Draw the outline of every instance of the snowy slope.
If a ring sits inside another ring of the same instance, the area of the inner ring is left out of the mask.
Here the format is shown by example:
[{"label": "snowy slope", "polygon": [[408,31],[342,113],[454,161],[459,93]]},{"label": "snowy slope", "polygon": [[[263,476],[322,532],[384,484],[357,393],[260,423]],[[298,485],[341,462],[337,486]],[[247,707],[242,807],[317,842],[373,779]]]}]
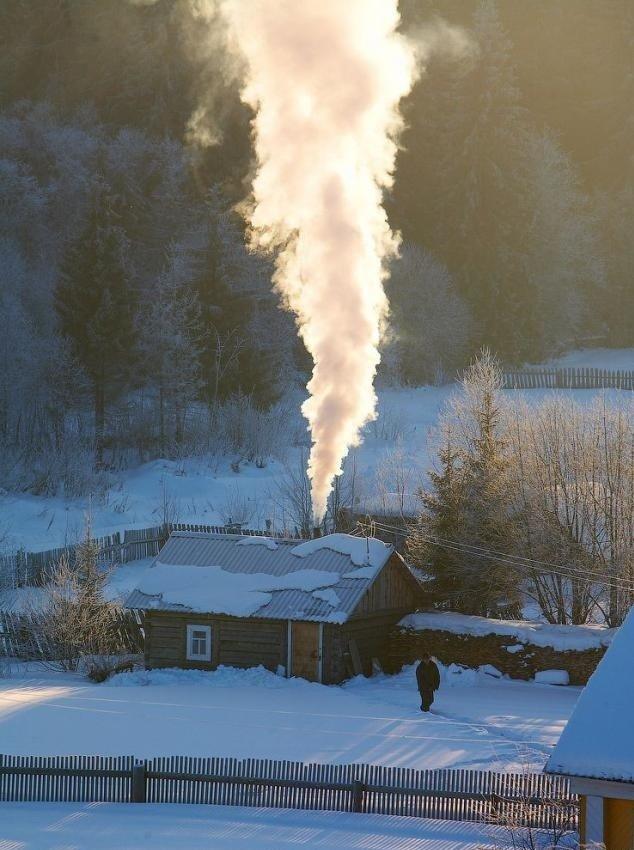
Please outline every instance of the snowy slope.
[{"label": "snowy slope", "polygon": [[[231,515],[234,520],[244,518],[247,526],[263,528],[268,518],[274,529],[292,528],[292,522],[281,506],[277,487],[284,474],[284,463],[272,458],[262,470],[251,464],[242,464],[238,473],[231,469],[231,458],[193,457],[177,461],[160,459],[120,473],[111,487],[103,494],[84,499],[66,500],[61,497],[37,497],[26,494],[0,493],[0,550],[11,551],[21,547],[31,551],[43,550],[74,542],[81,536],[85,514],[90,505],[93,515],[93,533],[100,536],[131,528],[142,528],[160,524],[164,517],[164,502],[167,498],[171,520],[183,522],[223,525]],[[441,410],[456,387],[449,385],[441,387],[393,388],[379,390],[379,419],[365,428],[363,444],[352,453],[356,470],[357,511],[378,511],[398,507],[396,496],[377,485],[377,474],[400,454],[406,481],[406,512],[415,506],[414,491],[425,480],[430,464],[431,438]],[[595,365],[610,368],[634,368],[633,349],[610,351],[597,349],[584,352],[574,352],[558,361],[565,365]],[[522,394],[530,404],[554,393],[550,390],[509,391],[508,394]],[[593,391],[573,390],[566,393],[581,403],[589,403],[597,396]],[[287,464],[296,469],[299,463],[300,448],[288,447]],[[236,502],[246,517],[235,517]],[[294,420],[289,426],[289,432],[298,430]],[[618,391],[607,391],[608,396],[619,397]]]},{"label": "snowy slope", "polygon": [[611,370],[634,370],[634,350],[630,348],[622,349],[595,348],[571,351],[552,361],[548,365],[563,367],[597,368]]}]

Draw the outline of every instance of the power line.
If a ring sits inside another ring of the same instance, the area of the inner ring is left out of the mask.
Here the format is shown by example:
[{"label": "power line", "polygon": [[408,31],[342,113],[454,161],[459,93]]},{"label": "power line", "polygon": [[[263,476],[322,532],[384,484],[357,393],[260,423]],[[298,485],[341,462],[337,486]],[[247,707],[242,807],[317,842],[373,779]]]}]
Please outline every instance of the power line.
[{"label": "power line", "polygon": [[[569,579],[599,583],[604,587],[634,593],[634,585],[623,579],[614,578],[610,580],[606,577],[600,580],[594,575],[588,576],[571,568],[554,569],[554,567],[549,569],[549,574]],[[473,551],[466,548],[449,544],[445,542],[440,542],[427,538],[427,542],[445,549],[474,557],[485,558],[526,572],[535,573],[536,567],[529,564],[508,560],[496,555]]]},{"label": "power line", "polygon": [[[534,572],[539,568],[548,568],[549,572],[564,578],[600,583],[605,587],[634,593],[634,582],[628,579],[606,576],[594,571],[580,569],[576,567],[555,564],[519,556],[515,556],[477,546],[427,535],[421,535],[427,543],[475,557],[486,558],[509,566]],[[384,530],[399,533],[406,538],[410,536],[407,528],[394,526],[375,520],[375,526]]]},{"label": "power line", "polygon": [[[533,566],[541,566],[553,569],[571,570],[587,576],[595,576],[597,580],[603,581],[605,576],[598,571],[585,568],[580,568],[572,566],[555,564],[534,559],[523,556],[518,556],[477,546],[474,544],[462,544],[455,541],[449,540],[432,535],[428,535],[438,542],[461,545],[467,548],[483,552],[488,555],[498,555],[504,558],[524,565]],[[629,581],[625,578],[624,581]]]},{"label": "power line", "polygon": [[[432,535],[422,535],[431,542],[439,543],[445,543],[482,552],[489,556],[495,555],[530,566],[534,565],[547,567],[553,569],[572,570],[587,575],[595,575],[599,580],[603,580],[603,574],[596,571],[567,566],[511,554],[490,549],[473,544],[469,544]],[[398,527],[379,522],[375,522],[377,527],[382,527],[384,530],[398,532],[408,538],[409,533],[406,527]]]},{"label": "power line", "polygon": [[[538,567],[547,567],[550,572],[566,578],[600,582],[605,586],[634,591],[634,582],[628,579],[605,576],[599,573],[570,566],[566,566],[528,559],[523,559],[518,556],[513,556],[464,543],[434,537],[430,535],[421,535],[425,541],[442,548],[446,548],[476,557],[482,557],[516,567],[536,571]],[[407,537],[409,533],[392,525],[380,524],[386,530],[398,530]]]}]

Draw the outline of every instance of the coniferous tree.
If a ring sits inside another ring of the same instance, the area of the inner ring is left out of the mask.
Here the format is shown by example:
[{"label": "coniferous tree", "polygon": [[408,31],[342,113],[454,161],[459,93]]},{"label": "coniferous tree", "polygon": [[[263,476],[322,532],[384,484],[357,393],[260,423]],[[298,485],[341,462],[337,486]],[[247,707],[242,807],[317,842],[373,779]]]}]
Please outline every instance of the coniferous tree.
[{"label": "coniferous tree", "polygon": [[476,413],[476,431],[469,439],[464,454],[464,489],[465,505],[463,529],[463,540],[482,550],[481,556],[467,555],[464,562],[467,583],[472,597],[473,612],[486,616],[515,608],[520,601],[517,577],[512,567],[492,554],[508,552],[514,538],[512,508],[509,496],[509,463],[506,453],[507,445],[500,433],[500,411],[497,405],[493,388],[484,384],[482,388]]},{"label": "coniferous tree", "polygon": [[247,250],[244,243],[244,235],[221,193],[216,188],[211,194],[207,209],[210,222],[208,238],[203,261],[197,275],[196,288],[199,307],[199,336],[201,343],[200,353],[204,396],[211,408],[235,392],[250,396],[260,406],[266,406],[274,402],[278,396],[275,358],[273,351],[264,347],[261,340],[250,333],[251,323],[262,299],[271,301],[270,280]]},{"label": "coniferous tree", "polygon": [[437,456],[437,468],[430,472],[430,489],[418,491],[421,511],[417,521],[411,527],[407,542],[408,552],[413,562],[427,574],[432,576],[432,593],[441,603],[457,610],[467,610],[470,606],[463,580],[464,569],[461,554],[451,547],[450,542],[462,540],[463,520],[465,508],[465,493],[462,464],[449,429]]},{"label": "coniferous tree", "polygon": [[605,266],[597,231],[598,221],[569,158],[551,132],[531,132],[528,137],[528,155],[531,178],[527,191],[532,213],[525,232],[526,256],[526,280],[530,295],[530,317],[526,325],[535,352],[543,356],[557,354],[592,336],[601,325],[605,292]]},{"label": "coniferous tree", "polygon": [[424,569],[426,564],[436,578],[441,600],[466,613],[493,616],[516,612],[520,602],[518,577],[512,566],[504,562],[503,553],[512,551],[515,537],[512,501],[509,489],[511,479],[506,440],[502,433],[498,395],[501,379],[498,365],[488,352],[484,352],[468,370],[462,383],[462,394],[454,399],[444,418],[445,438],[439,454],[440,468],[431,478],[431,490],[421,493],[421,515],[413,531],[413,545],[423,557],[418,563]]},{"label": "coniferous tree", "polygon": [[85,231],[69,248],[62,263],[55,299],[61,333],[70,341],[72,352],[91,383],[93,397],[95,461],[98,467],[103,463],[106,407],[109,400],[117,397],[127,386],[134,367],[135,339],[132,289],[127,254],[127,241],[123,231],[116,222],[113,199],[101,182],[96,188]]}]

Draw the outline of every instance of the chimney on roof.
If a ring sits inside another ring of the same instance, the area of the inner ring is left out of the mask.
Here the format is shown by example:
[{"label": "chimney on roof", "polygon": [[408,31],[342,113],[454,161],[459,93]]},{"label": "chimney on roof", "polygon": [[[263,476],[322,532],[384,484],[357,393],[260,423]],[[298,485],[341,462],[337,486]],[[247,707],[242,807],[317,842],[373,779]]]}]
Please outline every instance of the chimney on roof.
[{"label": "chimney on roof", "polygon": [[321,528],[318,526],[314,526],[313,529],[313,533],[312,535],[314,539],[320,538],[322,535]]}]

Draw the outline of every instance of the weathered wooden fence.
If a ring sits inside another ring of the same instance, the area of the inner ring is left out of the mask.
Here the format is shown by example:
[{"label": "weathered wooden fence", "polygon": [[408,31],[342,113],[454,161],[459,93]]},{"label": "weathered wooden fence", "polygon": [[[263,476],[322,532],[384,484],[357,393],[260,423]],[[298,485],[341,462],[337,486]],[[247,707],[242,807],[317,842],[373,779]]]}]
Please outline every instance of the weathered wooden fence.
[{"label": "weathered wooden fence", "polygon": [[610,370],[580,367],[574,368],[539,368],[504,372],[504,388],[511,389],[557,388],[564,389],[599,389],[606,388],[624,390],[634,390],[634,370]]},{"label": "weathered wooden fence", "polygon": [[[251,529],[242,529],[239,525],[223,526],[177,523],[140,529],[134,529],[95,539],[99,549],[99,561],[105,564],[124,563],[156,556],[171,531],[191,531],[211,533],[237,533],[254,536],[270,535],[266,531]],[[47,581],[53,569],[64,556],[72,565],[75,560],[76,545],[70,545],[65,547],[36,552],[19,551],[13,554],[0,556],[0,576],[11,576],[15,586],[39,585]],[[283,536],[277,534],[269,536]]]},{"label": "weathered wooden fence", "polygon": [[137,802],[162,803],[187,803],[362,812],[448,820],[503,823],[540,828],[576,829],[578,801],[565,777],[522,773],[498,773],[468,770],[419,770],[366,765],[332,765],[252,759],[171,757],[139,762],[132,757],[45,757],[0,755],[0,801]]},{"label": "weathered wooden fence", "polygon": [[[60,658],[60,651],[38,625],[37,617],[30,611],[13,612],[0,609],[0,658],[4,656],[22,660],[44,660],[53,661]],[[110,611],[110,630],[113,636],[118,638],[120,647],[126,647],[129,653],[143,653],[143,639],[141,613],[112,607]]]}]

